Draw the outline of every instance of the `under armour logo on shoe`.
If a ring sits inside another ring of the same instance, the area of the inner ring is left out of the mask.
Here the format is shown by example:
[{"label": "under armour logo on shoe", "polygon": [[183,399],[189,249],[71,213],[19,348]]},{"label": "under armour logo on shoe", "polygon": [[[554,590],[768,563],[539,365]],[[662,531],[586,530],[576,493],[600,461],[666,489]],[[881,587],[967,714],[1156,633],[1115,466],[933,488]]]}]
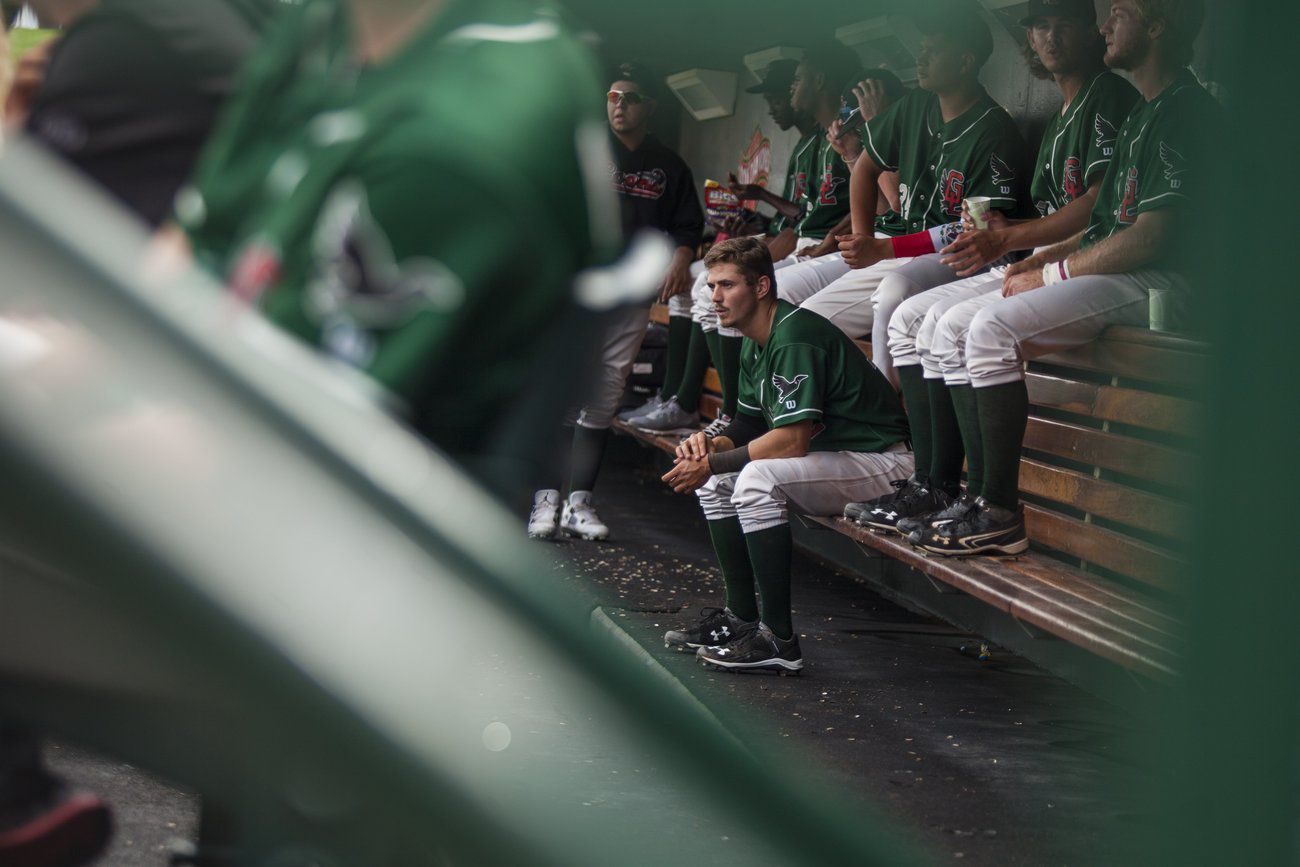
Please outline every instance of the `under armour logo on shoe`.
[{"label": "under armour logo on shoe", "polygon": [[730,636],[730,632],[729,627],[724,626],[719,630],[710,631],[710,636],[716,641],[723,637]]},{"label": "under armour logo on shoe", "polygon": [[893,521],[897,520],[899,516],[897,512],[890,510],[888,511],[880,509],[874,509],[873,514],[884,517],[888,520]]}]

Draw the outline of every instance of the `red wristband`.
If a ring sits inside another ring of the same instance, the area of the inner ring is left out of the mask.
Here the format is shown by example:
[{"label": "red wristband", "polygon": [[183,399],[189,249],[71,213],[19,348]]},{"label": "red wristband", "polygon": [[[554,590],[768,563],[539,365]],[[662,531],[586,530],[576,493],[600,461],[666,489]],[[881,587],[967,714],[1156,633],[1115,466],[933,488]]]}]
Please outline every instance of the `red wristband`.
[{"label": "red wristband", "polygon": [[921,256],[931,254],[936,252],[931,234],[927,231],[891,238],[892,249],[896,258],[905,258]]}]

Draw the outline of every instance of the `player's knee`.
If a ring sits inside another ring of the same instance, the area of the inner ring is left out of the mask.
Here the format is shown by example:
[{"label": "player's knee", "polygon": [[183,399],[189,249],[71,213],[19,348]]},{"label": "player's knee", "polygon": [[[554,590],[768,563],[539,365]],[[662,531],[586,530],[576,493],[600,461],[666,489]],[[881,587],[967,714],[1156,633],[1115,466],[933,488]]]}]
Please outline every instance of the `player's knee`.
[{"label": "player's knee", "polygon": [[872,301],[878,316],[885,315],[890,317],[891,324],[894,314],[907,299],[919,293],[921,289],[920,285],[901,275],[895,273],[886,276],[880,283],[874,293]]},{"label": "player's knee", "polygon": [[989,350],[1012,348],[1017,343],[1014,331],[1004,322],[996,309],[989,307],[981,310],[972,318],[967,330],[966,341],[969,346]]}]

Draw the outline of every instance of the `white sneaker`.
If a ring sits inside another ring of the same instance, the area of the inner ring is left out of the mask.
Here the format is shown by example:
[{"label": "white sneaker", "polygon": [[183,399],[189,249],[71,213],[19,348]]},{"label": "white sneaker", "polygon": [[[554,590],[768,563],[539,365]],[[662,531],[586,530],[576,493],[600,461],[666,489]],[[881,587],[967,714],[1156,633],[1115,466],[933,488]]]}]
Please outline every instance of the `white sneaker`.
[{"label": "white sneaker", "polygon": [[699,425],[699,414],[685,411],[675,400],[669,400],[651,412],[636,418],[630,423],[639,429],[659,433],[681,430],[694,431]]},{"label": "white sneaker", "polygon": [[527,529],[528,537],[538,539],[548,539],[553,537],[557,534],[561,503],[559,491],[552,489],[543,489],[535,493],[533,506],[529,518]]},{"label": "white sneaker", "polygon": [[572,492],[564,505],[559,527],[565,532],[587,540],[605,540],[609,534],[608,528],[600,519],[591,504],[591,493],[584,491]]},{"label": "white sneaker", "polygon": [[637,407],[630,409],[618,414],[617,418],[621,421],[628,423],[659,408],[665,402],[656,390],[646,402]]}]

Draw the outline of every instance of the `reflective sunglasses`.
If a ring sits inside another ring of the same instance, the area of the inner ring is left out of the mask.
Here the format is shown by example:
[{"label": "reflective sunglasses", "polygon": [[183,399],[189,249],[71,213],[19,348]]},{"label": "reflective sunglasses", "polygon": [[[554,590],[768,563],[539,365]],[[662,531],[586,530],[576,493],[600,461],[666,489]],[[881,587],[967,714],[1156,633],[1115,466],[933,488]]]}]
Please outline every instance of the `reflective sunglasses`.
[{"label": "reflective sunglasses", "polygon": [[607,94],[607,99],[610,104],[616,104],[620,102],[635,106],[647,101],[648,97],[636,91],[630,91],[610,90]]}]

